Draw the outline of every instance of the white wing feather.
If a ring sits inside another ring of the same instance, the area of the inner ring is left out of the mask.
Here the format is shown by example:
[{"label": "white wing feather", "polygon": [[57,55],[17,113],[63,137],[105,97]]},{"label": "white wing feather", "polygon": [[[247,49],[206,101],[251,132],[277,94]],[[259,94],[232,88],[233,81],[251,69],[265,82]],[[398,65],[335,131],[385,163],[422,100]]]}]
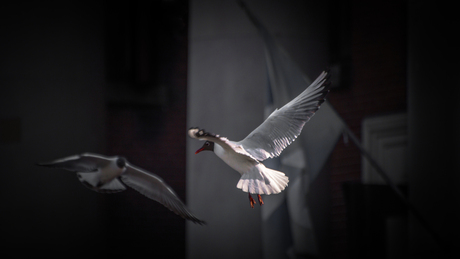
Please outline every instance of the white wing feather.
[{"label": "white wing feather", "polygon": [[301,132],[303,127],[315,113],[319,108],[328,92],[328,72],[324,71],[311,85],[295,98],[285,105],[280,109],[276,109],[265,121],[254,130],[244,139],[234,144],[240,145],[253,157],[260,161],[279,156],[284,149],[294,141]]}]

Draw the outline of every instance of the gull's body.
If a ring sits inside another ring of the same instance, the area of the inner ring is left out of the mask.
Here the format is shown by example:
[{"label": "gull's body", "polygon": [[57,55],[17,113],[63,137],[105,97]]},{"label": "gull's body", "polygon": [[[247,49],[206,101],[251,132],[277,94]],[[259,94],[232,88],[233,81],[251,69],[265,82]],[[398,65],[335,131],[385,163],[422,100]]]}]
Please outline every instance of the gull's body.
[{"label": "gull's body", "polygon": [[84,153],[86,154],[76,155],[56,160],[46,163],[38,163],[37,165],[56,168],[76,172],[79,179],[83,185],[95,191],[103,193],[113,193],[127,190],[123,183],[139,192],[147,197],[160,203],[172,211],[184,218],[199,224],[203,224],[205,222],[200,220],[190,213],[171,187],[166,184],[160,177],[143,169],[137,167],[127,162],[125,158],[116,156],[112,157],[108,157],[96,154]]},{"label": "gull's body", "polygon": [[256,160],[252,159],[248,159],[248,156],[236,152],[232,152],[233,150],[229,149],[231,150],[226,151],[223,147],[218,144],[217,143],[214,147],[214,153],[231,167],[242,175],[258,164]]},{"label": "gull's body", "polygon": [[253,207],[254,201],[250,194],[257,194],[260,203],[263,204],[260,194],[266,194],[266,195],[279,193],[285,189],[289,181],[288,177],[284,173],[265,167],[261,162],[266,159],[279,156],[284,149],[294,141],[301,132],[303,127],[315,113],[319,108],[329,90],[328,72],[323,72],[311,85],[295,98],[281,108],[276,110],[258,127],[254,130],[243,140],[236,142],[227,139],[198,128],[191,128],[188,132],[189,136],[201,140],[206,140],[205,144],[196,153],[206,150],[212,151],[227,164],[242,175],[236,187],[249,193],[251,207]]}]

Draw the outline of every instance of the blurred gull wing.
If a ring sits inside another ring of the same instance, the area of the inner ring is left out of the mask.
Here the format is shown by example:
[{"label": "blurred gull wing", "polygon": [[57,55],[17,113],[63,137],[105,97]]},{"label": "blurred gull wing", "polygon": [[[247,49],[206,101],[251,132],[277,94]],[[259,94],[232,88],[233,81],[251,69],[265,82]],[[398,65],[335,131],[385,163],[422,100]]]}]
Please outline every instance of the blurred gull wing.
[{"label": "blurred gull wing", "polygon": [[316,112],[324,101],[326,95],[329,91],[329,76],[327,71],[323,71],[320,75],[311,85],[295,98],[285,105],[280,109],[276,109],[261,125],[254,130],[243,140],[235,143],[242,146],[247,152],[260,161],[279,156],[284,149],[294,141],[301,132],[303,127]]},{"label": "blurred gull wing", "polygon": [[65,158],[54,160],[50,162],[41,163],[37,163],[36,165],[54,168],[63,169],[74,172],[94,172],[98,170],[98,168],[102,167],[106,165],[110,162],[112,158],[107,157],[95,154],[87,153],[71,156]]},{"label": "blurred gull wing", "polygon": [[191,213],[187,209],[181,200],[180,200],[171,187],[166,184],[161,178],[154,174],[127,163],[127,169],[120,177],[123,182],[124,183],[147,197],[156,201],[162,204],[169,209],[184,218],[190,220],[195,223],[201,224],[205,224],[205,222],[197,218]]}]

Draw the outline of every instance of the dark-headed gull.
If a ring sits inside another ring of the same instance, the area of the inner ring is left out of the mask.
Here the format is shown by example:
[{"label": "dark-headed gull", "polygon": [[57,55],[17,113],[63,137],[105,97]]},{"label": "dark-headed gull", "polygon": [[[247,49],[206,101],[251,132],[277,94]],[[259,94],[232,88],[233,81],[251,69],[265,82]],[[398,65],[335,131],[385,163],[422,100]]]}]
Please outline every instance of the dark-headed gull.
[{"label": "dark-headed gull", "polygon": [[60,159],[45,163],[37,163],[37,165],[68,170],[77,173],[78,178],[83,185],[97,192],[106,193],[116,193],[127,189],[119,180],[120,179],[123,183],[139,192],[147,197],[160,203],[172,211],[184,218],[190,220],[195,223],[202,224],[205,222],[197,218],[187,210],[187,208],[175,193],[172,188],[165,183],[161,178],[154,174],[130,164],[125,158],[116,156],[112,157],[107,157],[97,154],[85,153],[80,155],[76,155]]},{"label": "dark-headed gull", "polygon": [[329,91],[328,71],[324,71],[320,75],[312,84],[295,98],[281,108],[273,111],[269,117],[243,140],[236,142],[195,127],[189,129],[188,134],[190,137],[206,141],[202,147],[195,152],[195,155],[204,150],[212,151],[227,164],[242,175],[236,187],[248,193],[251,207],[253,208],[255,201],[250,194],[257,194],[259,202],[262,206],[263,202],[260,194],[277,194],[284,190],[288,184],[289,180],[287,176],[282,172],[267,168],[260,162],[266,159],[279,156],[281,152],[297,138],[306,122],[313,116],[325,99],[326,95]]}]

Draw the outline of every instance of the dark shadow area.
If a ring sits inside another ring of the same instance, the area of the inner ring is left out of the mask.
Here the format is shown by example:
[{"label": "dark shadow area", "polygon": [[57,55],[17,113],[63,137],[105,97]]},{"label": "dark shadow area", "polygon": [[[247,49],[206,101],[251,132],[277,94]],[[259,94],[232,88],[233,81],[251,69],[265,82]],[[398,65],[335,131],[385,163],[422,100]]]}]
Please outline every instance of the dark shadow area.
[{"label": "dark shadow area", "polygon": [[[106,3],[105,38],[106,73],[108,86],[107,127],[107,152],[111,154],[123,154],[130,162],[156,174],[172,187],[181,199],[185,202],[185,148],[187,73],[187,43],[188,5],[187,1],[119,1]],[[140,257],[154,253],[167,258],[185,258],[185,221],[159,203],[153,202],[134,191],[128,191],[123,196],[106,198],[109,213],[108,224],[113,227],[108,229],[107,240],[113,251],[112,256]],[[122,252],[118,248],[118,240],[127,240]]]},{"label": "dark shadow area", "polygon": [[[354,182],[345,182],[343,186],[345,201],[347,209],[348,258],[404,258],[409,255],[408,246],[408,211],[405,205],[393,191],[387,185],[365,184]],[[407,194],[407,186],[398,186]]]},{"label": "dark shadow area", "polygon": [[26,256],[54,258],[134,258],[144,256],[175,258],[185,258],[185,220],[158,203],[131,189],[115,194],[100,194],[87,189],[78,180],[74,173],[62,170],[36,167],[35,162],[47,161],[85,152],[125,156],[130,163],[154,173],[165,180],[185,203],[185,147],[186,121],[188,1],[175,0],[171,1],[29,1],[1,2],[0,7],[0,84],[3,93],[0,98],[0,161],[4,168],[0,187],[2,207],[0,211],[1,231],[5,238],[0,246],[5,255],[17,257]]}]

